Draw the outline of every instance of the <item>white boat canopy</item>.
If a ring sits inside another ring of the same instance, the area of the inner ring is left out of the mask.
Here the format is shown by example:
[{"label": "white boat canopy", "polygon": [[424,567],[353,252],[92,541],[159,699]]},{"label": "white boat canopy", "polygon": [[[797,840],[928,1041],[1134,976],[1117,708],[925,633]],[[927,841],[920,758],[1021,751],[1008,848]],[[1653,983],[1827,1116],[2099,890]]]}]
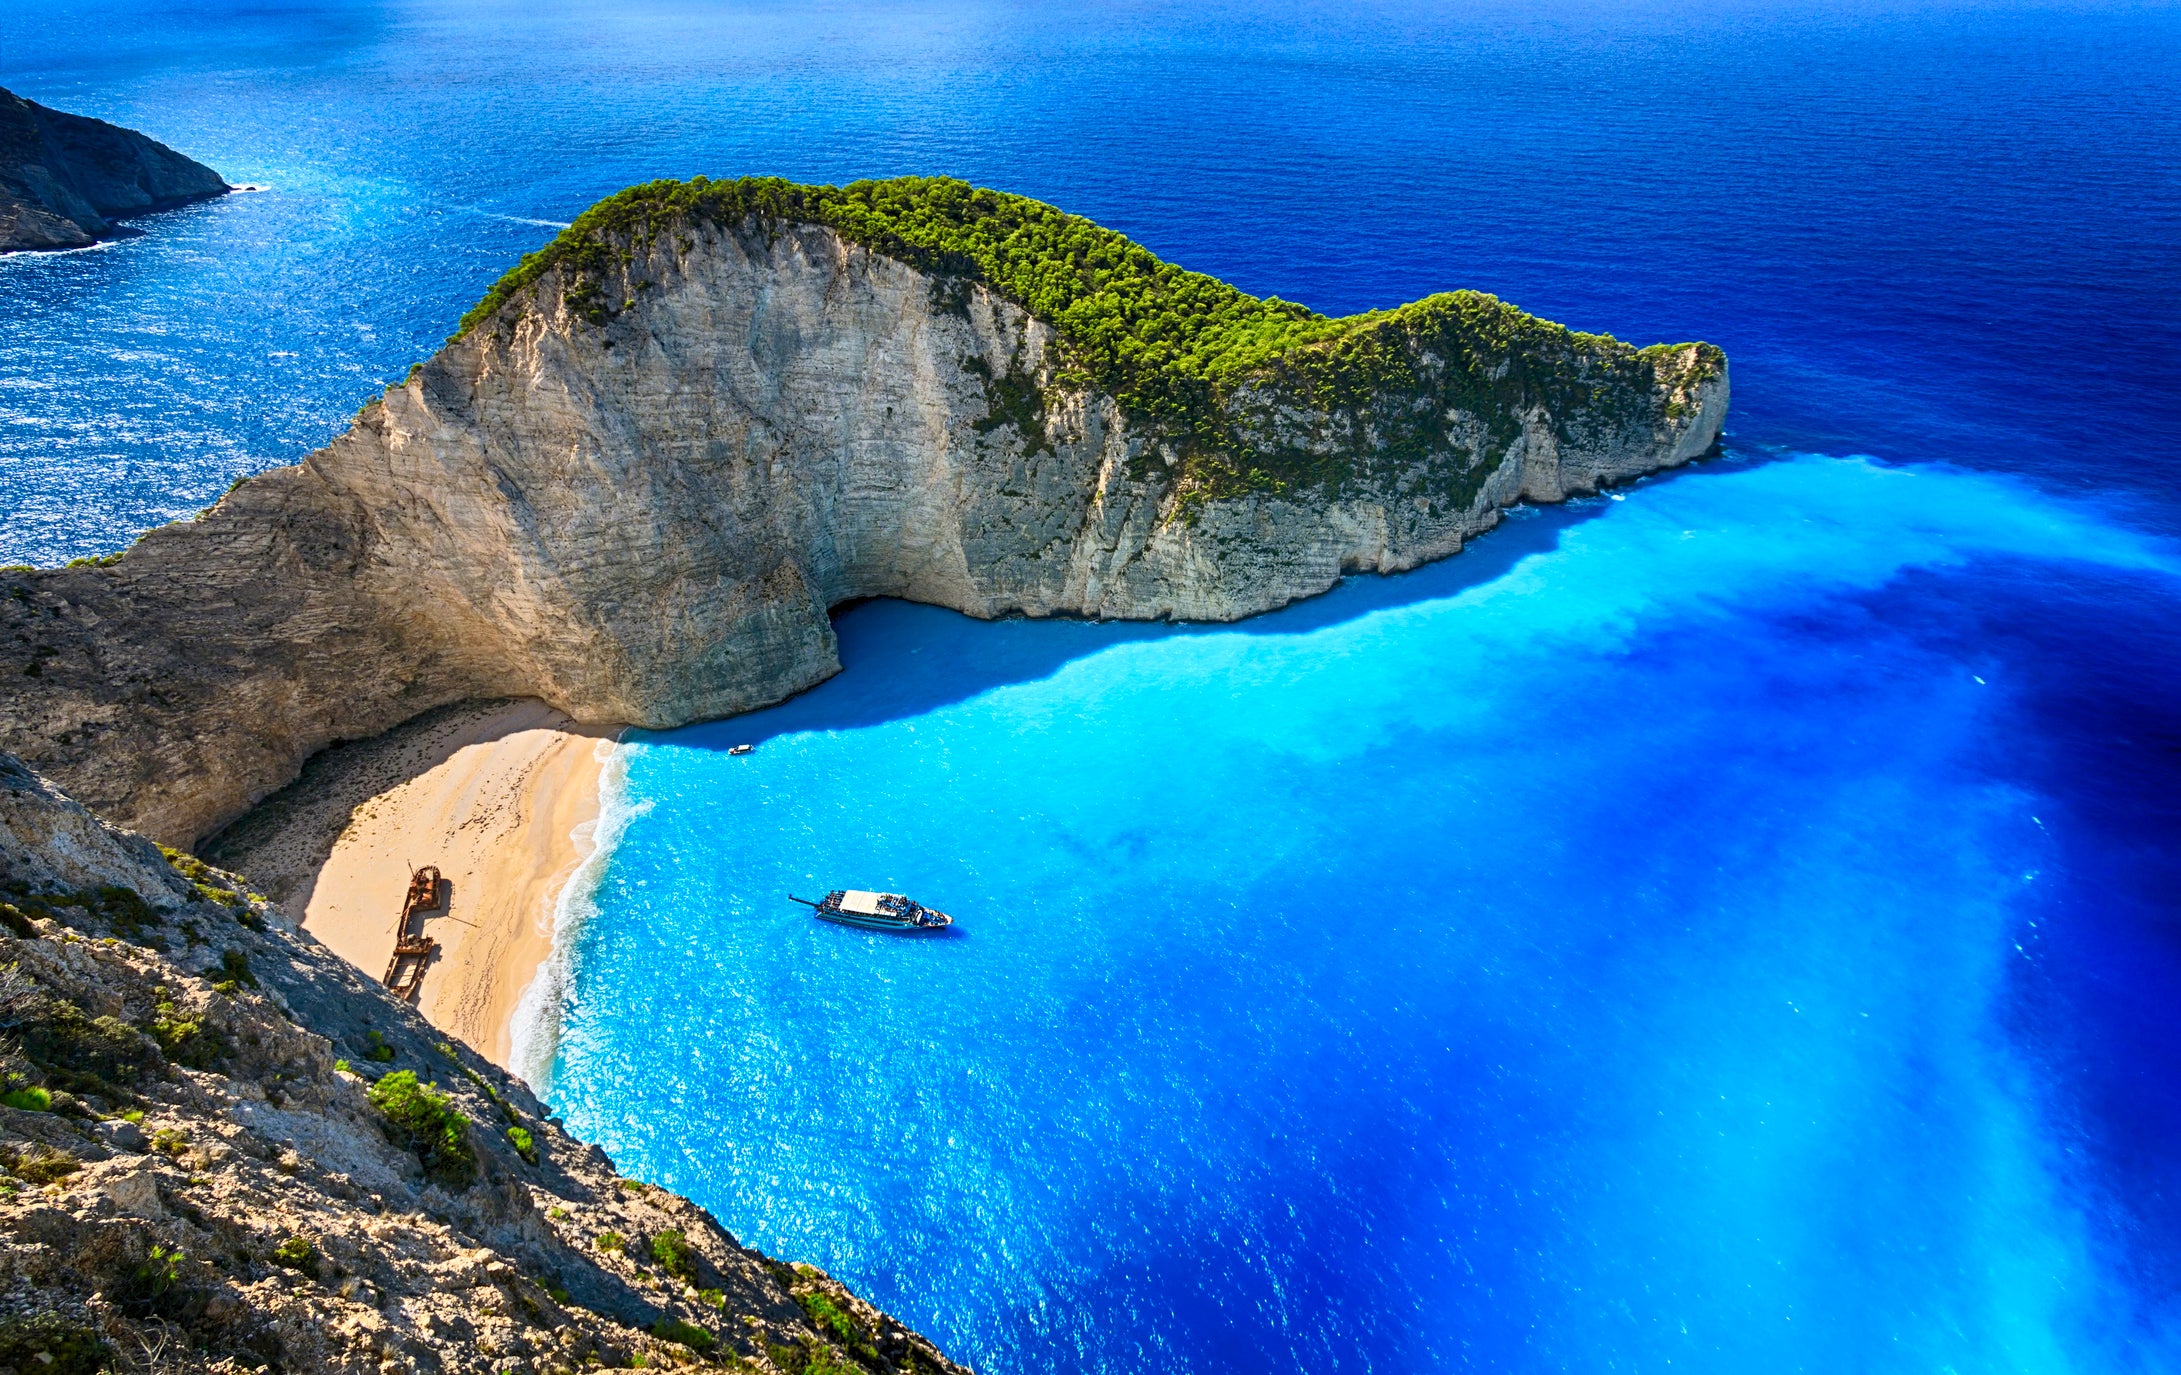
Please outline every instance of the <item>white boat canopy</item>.
[{"label": "white boat canopy", "polygon": [[873,892],[857,890],[844,891],[839,907],[842,912],[863,915],[883,915],[878,900],[883,896],[889,896]]}]

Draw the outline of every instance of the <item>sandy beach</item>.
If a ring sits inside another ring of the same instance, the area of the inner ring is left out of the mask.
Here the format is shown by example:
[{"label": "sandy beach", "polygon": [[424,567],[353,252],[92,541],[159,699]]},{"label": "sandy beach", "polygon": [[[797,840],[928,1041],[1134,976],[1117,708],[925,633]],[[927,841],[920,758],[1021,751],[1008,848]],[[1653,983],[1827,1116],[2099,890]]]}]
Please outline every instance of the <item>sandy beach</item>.
[{"label": "sandy beach", "polygon": [[444,914],[429,918],[425,933],[440,944],[424,981],[418,1007],[433,1024],[463,1038],[504,1067],[511,1061],[510,1024],[518,1003],[551,950],[554,903],[589,851],[601,772],[613,732],[581,726],[538,701],[468,705],[430,714],[378,739],[325,752],[298,780],[206,846],[207,857],[250,876],[326,945],[376,979],[386,971],[411,868],[436,864],[452,890]]}]

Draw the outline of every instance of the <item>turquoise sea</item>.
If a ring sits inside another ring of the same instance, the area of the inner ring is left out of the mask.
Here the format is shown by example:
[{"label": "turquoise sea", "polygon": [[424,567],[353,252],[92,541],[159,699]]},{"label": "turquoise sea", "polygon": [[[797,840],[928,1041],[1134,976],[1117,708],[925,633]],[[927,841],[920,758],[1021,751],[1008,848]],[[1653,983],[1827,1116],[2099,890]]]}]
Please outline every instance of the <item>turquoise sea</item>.
[{"label": "turquoise sea", "polygon": [[[1634,342],[1706,337],[1733,356],[1735,399],[1724,456],[1681,473],[1517,518],[1448,562],[1225,627],[996,622],[886,601],[838,610],[844,673],[767,713],[625,741],[610,772],[600,848],[564,907],[562,952],[531,1008],[528,1069],[574,1129],[774,1253],[823,1265],[982,1371],[2181,1371],[2181,11],[2173,5],[1695,1],[1311,4],[774,3],[193,5],[97,0],[4,17],[0,86],[147,130],[268,191],[155,218],[142,239],[0,265],[0,562],[100,553],[333,436],[375,386],[427,352],[496,274],[598,195],[654,175],[955,173],[1076,209],[1245,288],[1343,312],[1466,285]],[[900,940],[818,925],[785,897],[856,885],[907,890],[958,917],[949,936]]]}]

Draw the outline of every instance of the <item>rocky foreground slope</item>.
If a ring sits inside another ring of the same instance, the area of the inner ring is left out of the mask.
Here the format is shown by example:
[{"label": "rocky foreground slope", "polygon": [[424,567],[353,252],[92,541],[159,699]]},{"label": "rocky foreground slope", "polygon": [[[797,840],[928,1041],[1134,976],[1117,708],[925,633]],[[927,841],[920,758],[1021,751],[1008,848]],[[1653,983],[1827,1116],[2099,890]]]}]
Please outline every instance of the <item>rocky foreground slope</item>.
[{"label": "rocky foreground slope", "polygon": [[0,252],[81,247],[116,233],[115,219],[223,195],[231,188],[217,172],[140,133],[96,119],[56,111],[0,90]]},{"label": "rocky foreground slope", "polygon": [[787,1375],[957,1371],[927,1343],[811,1267],[785,1265],[743,1246],[688,1200],[618,1175],[604,1153],[569,1138],[523,1087],[307,938],[233,877],[105,825],[7,756],[0,756],[0,1369],[48,1375],[117,1371],[537,1372],[708,1364]]},{"label": "rocky foreground slope", "polygon": [[1458,292],[1338,321],[1171,267],[1121,236],[1034,202],[942,180],[817,188],[767,182],[653,184],[605,202],[497,287],[449,345],[363,409],[350,432],[297,465],[253,477],[196,520],[153,531],[114,564],[0,574],[0,743],[115,820],[172,843],[190,844],[288,780],[312,752],[464,698],[537,697],[583,721],[666,727],[767,705],[838,670],[828,608],[858,597],[903,597],[971,613],[1231,620],[1324,591],[1347,570],[1398,571],[1454,552],[1519,499],[1550,501],[1688,461],[1716,442],[1729,395],[1725,357],[1706,344],[1636,348],[1539,321],[1489,296]]}]

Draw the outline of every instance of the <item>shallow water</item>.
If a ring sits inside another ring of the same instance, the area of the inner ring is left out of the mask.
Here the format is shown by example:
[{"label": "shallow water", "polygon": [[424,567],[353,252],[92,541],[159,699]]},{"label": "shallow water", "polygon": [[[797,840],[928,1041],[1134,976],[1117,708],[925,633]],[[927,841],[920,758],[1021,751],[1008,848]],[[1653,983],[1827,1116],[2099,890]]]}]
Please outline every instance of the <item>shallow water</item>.
[{"label": "shallow water", "polygon": [[[2170,6],[1643,4],[422,4],[166,5],[95,0],[0,22],[0,85],[145,129],[268,191],[152,218],[142,239],[0,266],[0,563],[102,552],[333,436],[375,385],[424,355],[495,276],[597,196],[653,175],[956,173],[1087,212],[1185,265],[1336,313],[1474,285],[1581,328],[1721,343],[1735,363],[1727,462],[1510,523],[1455,560],[1228,628],[976,623],[933,609],[874,603],[839,617],[846,673],[773,712],[630,744],[543,1017],[555,1102],[628,1168],[690,1192],[752,1242],[825,1265],[984,1370],[2157,1370],[2181,1367],[2181,1024],[2180,502],[2181,12]],[[957,913],[954,936],[904,942],[815,925],[786,892],[897,885]]]},{"label": "shallow water", "polygon": [[[2070,1058],[2088,1028],[2072,982],[2166,952],[2162,926],[2108,905],[2146,875],[2081,866],[2089,817],[2019,744],[2050,670],[2007,635],[1965,644],[1940,627],[2000,585],[2015,633],[2102,655],[2181,651],[2181,551],[1996,477],[1806,456],[1703,472],[1515,524],[1476,556],[1221,630],[974,622],[935,609],[875,604],[841,618],[846,672],[781,709],[628,743],[607,827],[619,834],[576,936],[554,1095],[576,1129],[783,1250],[852,1276],[963,1358],[992,1369],[1808,1368],[2121,1369],[2174,1357],[2167,1304],[2138,1284],[2144,1213],[2094,1157],[2101,1122]],[[956,934],[908,939],[823,927],[785,899],[848,884],[911,891],[954,912]],[[2100,646],[2067,628],[2084,595],[2137,598],[2162,624],[2152,645]],[[2172,1087],[2143,1084],[2136,1108],[2170,1119]]]}]

